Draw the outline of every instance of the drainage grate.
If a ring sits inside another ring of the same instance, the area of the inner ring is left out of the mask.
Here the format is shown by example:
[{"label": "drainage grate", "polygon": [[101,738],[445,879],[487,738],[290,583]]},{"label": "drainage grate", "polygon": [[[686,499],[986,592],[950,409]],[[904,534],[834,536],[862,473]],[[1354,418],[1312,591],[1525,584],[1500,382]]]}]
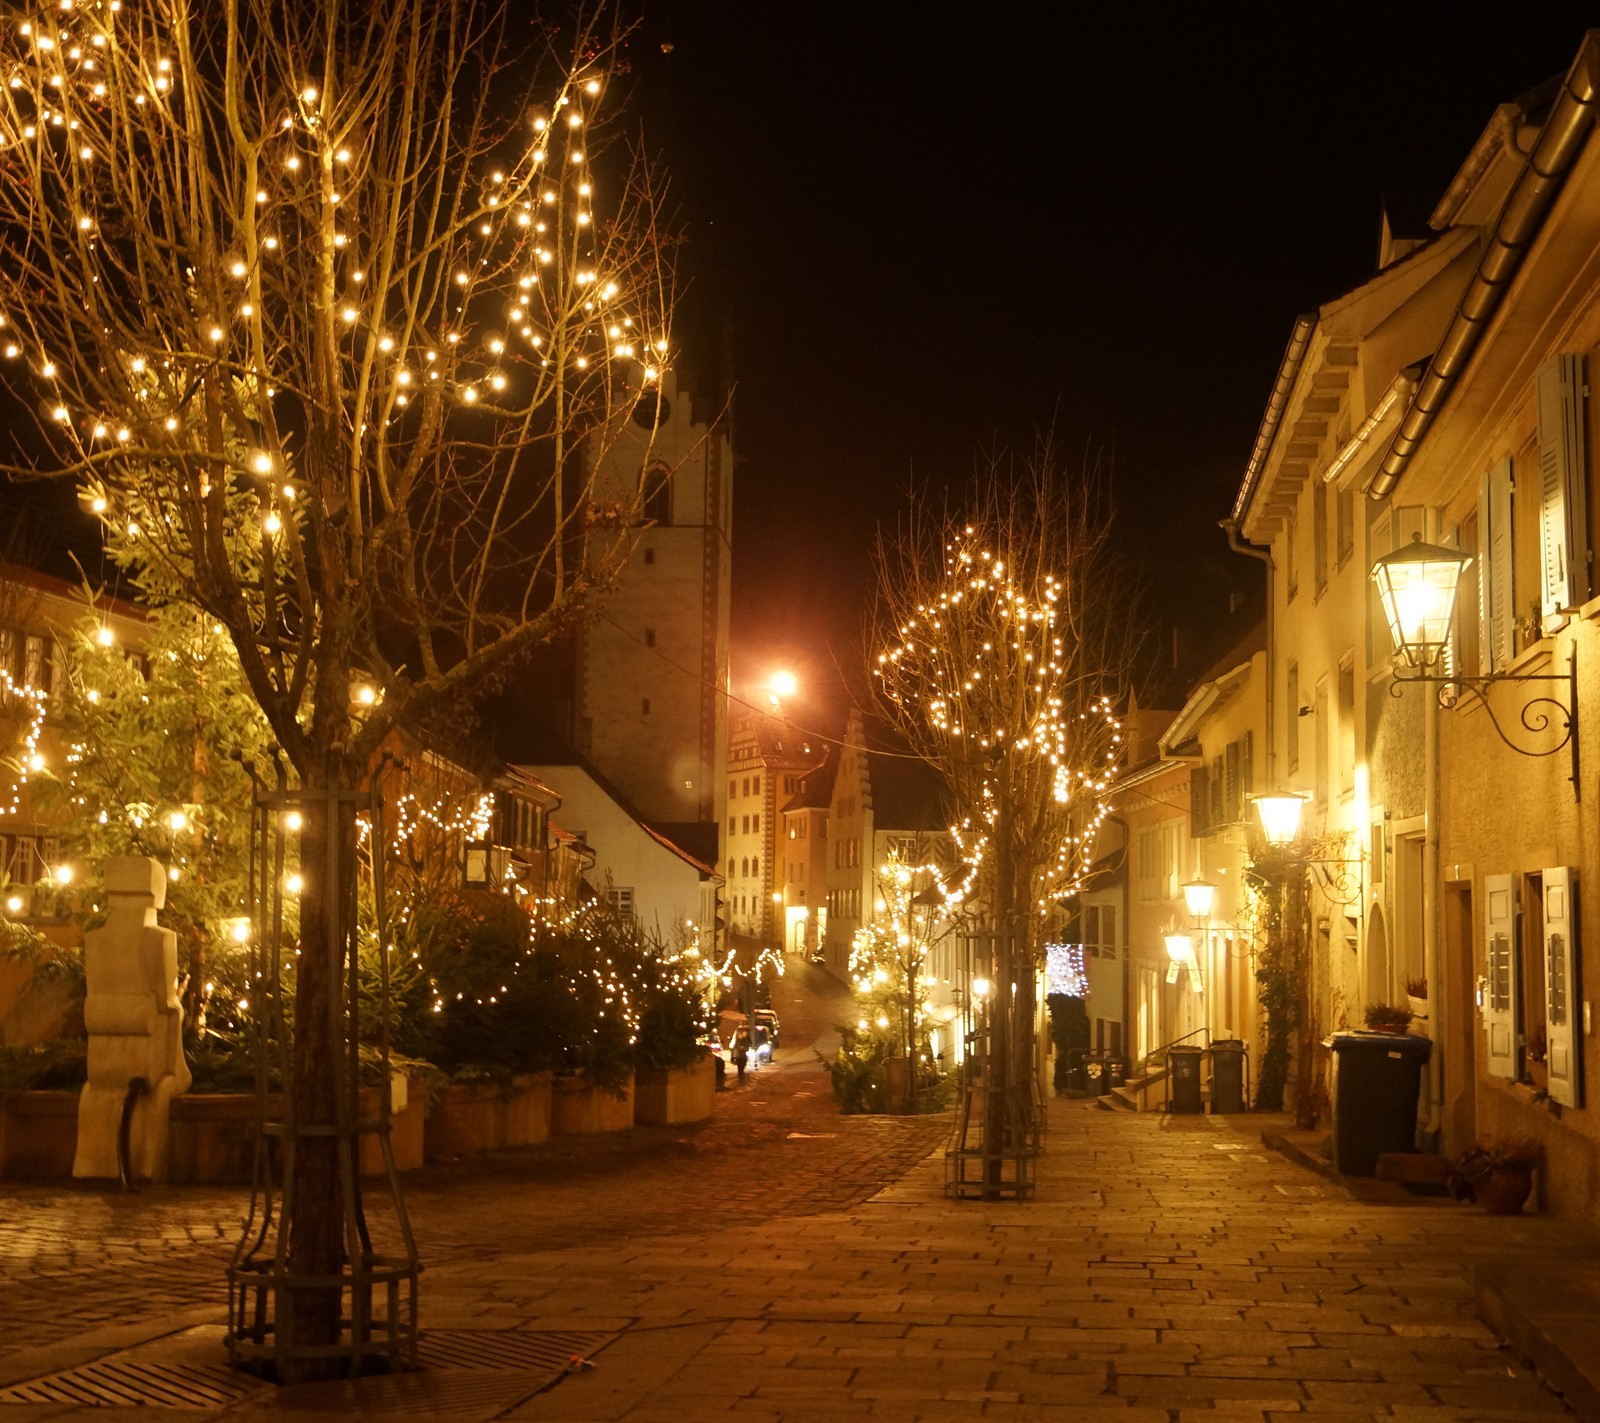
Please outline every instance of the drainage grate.
[{"label": "drainage grate", "polygon": [[277,1388],[230,1368],[223,1360],[223,1329],[207,1326],[184,1331],[90,1363],[0,1389],[0,1405],[18,1404],[215,1410],[250,1400],[255,1406],[287,1411],[358,1411],[491,1417],[559,1381],[574,1356],[589,1359],[616,1336],[610,1331],[553,1330],[543,1331],[440,1329],[425,1333],[418,1352],[424,1369],[414,1373]]},{"label": "drainage grate", "polygon": [[425,1368],[445,1371],[518,1369],[563,1372],[574,1356],[586,1359],[614,1337],[610,1332],[582,1331],[541,1331],[440,1329],[424,1331],[418,1357]]},{"label": "drainage grate", "polygon": [[609,1332],[440,1329],[425,1332],[418,1352],[424,1368],[418,1372],[360,1380],[344,1380],[280,1389],[265,1402],[279,1411],[333,1413],[355,1412],[429,1416],[469,1415],[490,1420],[559,1382],[574,1355],[586,1360],[616,1336]]},{"label": "drainage grate", "polygon": [[262,1384],[223,1365],[165,1363],[128,1356],[117,1356],[0,1390],[0,1404],[68,1404],[98,1406],[161,1406],[178,1409],[217,1409],[242,1401],[261,1390]]}]

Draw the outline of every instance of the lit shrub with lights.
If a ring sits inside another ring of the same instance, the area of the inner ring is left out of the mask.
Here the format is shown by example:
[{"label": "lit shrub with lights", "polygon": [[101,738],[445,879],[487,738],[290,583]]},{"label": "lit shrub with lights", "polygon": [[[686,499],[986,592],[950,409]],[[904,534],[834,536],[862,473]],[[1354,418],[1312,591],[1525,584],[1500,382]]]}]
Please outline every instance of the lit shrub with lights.
[{"label": "lit shrub with lights", "polygon": [[556,924],[533,918],[506,896],[481,895],[443,900],[419,910],[407,929],[421,971],[398,991],[394,1042],[399,1052],[431,1062],[454,1078],[501,1077],[536,1071],[583,1074],[607,1089],[621,1090],[637,1065],[656,1070],[687,1065],[697,1059],[705,1026],[696,980],[676,954],[636,927],[594,905]]}]

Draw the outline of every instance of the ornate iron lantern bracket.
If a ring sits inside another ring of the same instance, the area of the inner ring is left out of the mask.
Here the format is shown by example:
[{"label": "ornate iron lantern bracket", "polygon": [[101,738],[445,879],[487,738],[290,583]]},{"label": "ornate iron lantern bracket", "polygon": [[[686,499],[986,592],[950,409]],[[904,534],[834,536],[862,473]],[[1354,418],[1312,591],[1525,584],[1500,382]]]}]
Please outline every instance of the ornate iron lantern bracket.
[{"label": "ornate iron lantern bracket", "polygon": [[[1465,674],[1440,675],[1397,669],[1389,690],[1392,696],[1400,697],[1406,684],[1418,683],[1435,685],[1440,707],[1449,710],[1461,708],[1463,696],[1472,696],[1482,706],[1501,742],[1520,755],[1544,758],[1568,749],[1570,761],[1569,779],[1576,800],[1581,800],[1580,753],[1577,713],[1577,653],[1575,647],[1570,649],[1565,672]],[[1551,694],[1528,696],[1517,714],[1522,730],[1534,737],[1556,737],[1550,745],[1528,745],[1514,738],[1494,706],[1489,690],[1500,684],[1554,684]],[[1565,700],[1559,693],[1565,688]]]}]

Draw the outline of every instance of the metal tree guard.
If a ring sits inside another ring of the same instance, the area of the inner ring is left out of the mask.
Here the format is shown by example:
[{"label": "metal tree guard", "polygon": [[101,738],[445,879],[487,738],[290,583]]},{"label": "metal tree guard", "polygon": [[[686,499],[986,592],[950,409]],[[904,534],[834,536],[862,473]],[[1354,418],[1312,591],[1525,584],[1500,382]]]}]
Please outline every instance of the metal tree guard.
[{"label": "metal tree guard", "polygon": [[[290,788],[281,758],[275,756],[276,788],[270,790],[247,762],[255,790],[251,827],[250,896],[254,928],[250,942],[251,986],[257,1002],[256,1144],[249,1216],[229,1269],[228,1354],[233,1366],[282,1380],[295,1375],[291,1365],[323,1360],[355,1377],[378,1369],[409,1369],[417,1365],[417,1279],[420,1267],[391,1146],[390,987],[384,892],[382,799],[376,788],[367,792]],[[323,895],[326,950],[334,959],[332,981],[345,987],[329,996],[335,1036],[344,1053],[334,1083],[331,1122],[307,1121],[296,1098],[286,998],[293,995],[292,964],[299,932],[286,930],[284,900],[288,835],[311,806],[326,819],[324,884],[339,888]],[[305,1141],[336,1137],[344,1256],[336,1276],[299,1275],[290,1267],[289,1250],[297,1205],[294,1193],[296,1156]],[[360,985],[354,908],[359,865],[345,860],[359,814],[368,815],[378,948],[377,1089],[375,1110],[362,1115]],[[375,1249],[362,1193],[361,1145],[366,1136],[377,1139],[399,1250],[391,1254]],[[338,1343],[299,1344],[290,1327],[298,1296],[335,1286],[340,1290]]]},{"label": "metal tree guard", "polygon": [[973,981],[971,937],[967,942],[967,980],[969,988],[962,1018],[969,1050],[964,1062],[961,1105],[946,1158],[945,1194],[955,1199],[1029,1199],[1035,1190],[1035,1163],[1041,1150],[1042,1101],[1036,1095],[1032,1045],[1032,994],[1020,992],[1014,943],[991,934],[1000,951],[992,956],[995,978],[988,1001],[974,1010],[970,986]]}]

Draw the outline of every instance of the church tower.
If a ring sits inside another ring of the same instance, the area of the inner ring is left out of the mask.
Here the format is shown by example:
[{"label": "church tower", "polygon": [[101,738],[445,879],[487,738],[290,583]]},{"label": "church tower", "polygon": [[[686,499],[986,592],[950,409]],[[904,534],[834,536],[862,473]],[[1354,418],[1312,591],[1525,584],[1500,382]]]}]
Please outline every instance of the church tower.
[{"label": "church tower", "polygon": [[637,542],[619,585],[583,629],[578,649],[576,738],[580,750],[651,824],[720,824],[725,794],[733,459],[726,410],[718,402],[696,396],[670,376],[659,397],[646,396],[598,459],[594,499],[640,509],[630,534]]}]

